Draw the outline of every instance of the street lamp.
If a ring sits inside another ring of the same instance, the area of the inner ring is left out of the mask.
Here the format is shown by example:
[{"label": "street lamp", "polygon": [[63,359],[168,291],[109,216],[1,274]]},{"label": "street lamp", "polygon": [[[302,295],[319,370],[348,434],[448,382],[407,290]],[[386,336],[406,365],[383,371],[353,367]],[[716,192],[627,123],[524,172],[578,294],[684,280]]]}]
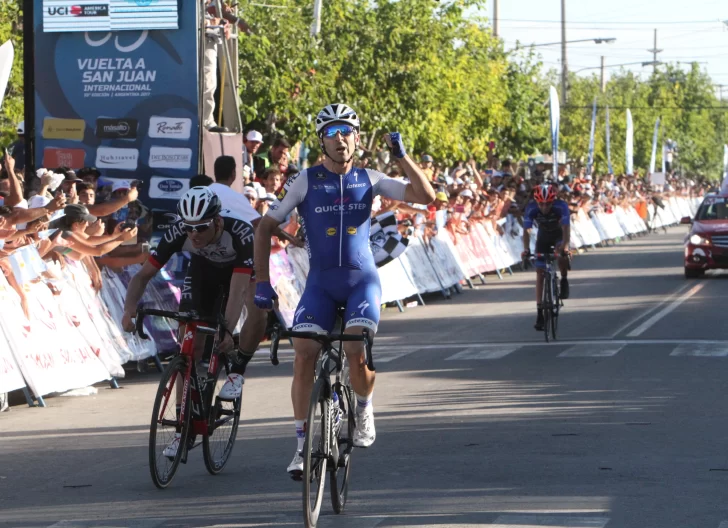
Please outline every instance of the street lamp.
[{"label": "street lamp", "polygon": [[[614,38],[591,38],[587,39],[581,39],[566,41],[566,43],[593,42],[597,44],[606,43],[613,43],[618,39]],[[548,46],[555,45],[562,45],[561,41],[557,42],[534,44],[526,45],[522,46],[520,41],[512,51],[515,51],[519,49],[528,47],[528,48]]]}]

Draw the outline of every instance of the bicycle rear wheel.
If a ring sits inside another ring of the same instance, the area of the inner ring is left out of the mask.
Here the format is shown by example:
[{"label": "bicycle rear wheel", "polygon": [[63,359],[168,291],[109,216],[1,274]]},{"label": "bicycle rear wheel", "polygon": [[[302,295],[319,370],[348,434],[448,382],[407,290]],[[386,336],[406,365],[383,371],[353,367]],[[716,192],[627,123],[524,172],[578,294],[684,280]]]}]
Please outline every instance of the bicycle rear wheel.
[{"label": "bicycle rear wheel", "polygon": [[304,518],[306,528],[315,528],[319,516],[323,498],[329,452],[330,423],[330,406],[331,400],[326,396],[327,388],[325,379],[319,378],[316,382],[313,389],[310,402],[304,446],[303,487],[303,496]]},{"label": "bicycle rear wheel", "polygon": [[[172,481],[178,468],[185,449],[190,420],[190,392],[187,393],[185,422],[181,422],[178,409],[183,402],[177,396],[177,391],[181,389],[185,379],[187,364],[185,357],[178,356],[171,361],[162,375],[155,399],[150,429],[149,448],[149,463],[151,476],[155,486],[161,489],[166,488]],[[174,456],[164,453],[168,448],[172,448],[177,433],[181,434]]]},{"label": "bicycle rear wheel", "polygon": [[218,359],[218,367],[214,380],[208,381],[215,385],[207,388],[208,399],[206,405],[208,412],[208,435],[203,438],[203,456],[206,468],[210,474],[215,475],[223,470],[232,453],[238,429],[241,409],[241,397],[233,401],[219,399],[219,394],[229,375],[229,370],[226,362]]},{"label": "bicycle rear wheel", "polygon": [[355,409],[353,391],[350,386],[348,379],[344,379],[335,389],[339,396],[339,404],[341,411],[340,423],[336,426],[340,428],[335,438],[338,443],[339,453],[338,464],[330,471],[330,490],[333,509],[338,514],[343,511],[347,499],[351,468],[351,454],[353,450],[353,440],[355,425],[355,419],[354,415]]}]

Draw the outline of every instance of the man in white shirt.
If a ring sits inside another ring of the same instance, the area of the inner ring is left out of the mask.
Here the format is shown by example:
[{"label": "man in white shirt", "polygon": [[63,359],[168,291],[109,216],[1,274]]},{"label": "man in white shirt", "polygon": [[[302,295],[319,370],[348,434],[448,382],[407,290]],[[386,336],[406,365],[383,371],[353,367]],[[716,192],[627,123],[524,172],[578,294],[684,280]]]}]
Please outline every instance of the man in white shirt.
[{"label": "man in white shirt", "polygon": [[255,130],[251,130],[246,134],[243,146],[243,171],[244,179],[246,179],[246,174],[247,172],[248,181],[252,181],[254,177],[254,158],[263,142],[263,137],[261,133]]},{"label": "man in white shirt", "polygon": [[[220,199],[222,206],[221,215],[237,217],[250,223],[256,228],[262,216],[253,207],[247,197],[231,188],[236,178],[236,160],[231,156],[220,156],[215,160],[214,167],[215,182],[208,186]],[[265,333],[267,320],[267,312],[258,308],[254,303],[255,288],[247,288],[245,301],[246,315],[243,328],[240,333],[241,339],[239,345],[241,355],[240,360],[244,369],[257,349]],[[287,240],[298,247],[303,247],[303,242],[283,231],[279,228],[275,233],[279,238]]]}]

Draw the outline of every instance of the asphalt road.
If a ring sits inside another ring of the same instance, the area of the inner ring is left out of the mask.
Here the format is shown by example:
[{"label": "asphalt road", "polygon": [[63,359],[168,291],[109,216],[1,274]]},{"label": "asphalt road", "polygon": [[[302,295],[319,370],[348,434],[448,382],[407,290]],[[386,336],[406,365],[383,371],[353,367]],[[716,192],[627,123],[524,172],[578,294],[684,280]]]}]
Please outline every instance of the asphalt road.
[{"label": "asphalt road", "polygon": [[[517,273],[465,292],[451,300],[429,299],[427,307],[385,312],[377,345],[378,377],[375,399],[378,437],[372,449],[355,451],[349,500],[345,514],[334,515],[326,496],[320,527],[365,528],[396,526],[548,528],[687,527],[728,528],[728,460],[727,433],[728,325],[724,324],[728,274],[712,274],[697,282],[683,279],[681,241],[686,228],[674,228],[667,234],[654,235],[579,255],[571,275],[572,295],[562,313],[559,342],[546,345],[534,328],[533,272]],[[118,391],[99,384],[98,396],[49,398],[46,410],[16,406],[0,416],[0,525],[16,527],[265,527],[302,525],[300,486],[284,473],[295,446],[289,399],[291,355],[283,353],[281,367],[271,367],[264,353],[253,361],[245,387],[243,418],[233,458],[221,476],[208,476],[199,450],[193,451],[170,488],[159,492],[150,480],[147,463],[148,426],[158,375],[131,373]]]}]

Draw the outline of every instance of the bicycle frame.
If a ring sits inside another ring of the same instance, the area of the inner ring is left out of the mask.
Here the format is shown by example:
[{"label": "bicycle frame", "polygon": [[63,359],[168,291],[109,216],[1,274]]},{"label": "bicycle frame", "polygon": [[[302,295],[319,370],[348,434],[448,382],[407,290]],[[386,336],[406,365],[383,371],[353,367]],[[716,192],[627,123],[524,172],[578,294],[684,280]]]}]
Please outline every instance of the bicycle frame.
[{"label": "bicycle frame", "polygon": [[[221,356],[217,353],[212,353],[210,358],[205,380],[200,380],[197,372],[194,347],[195,339],[198,334],[218,336],[220,328],[220,321],[217,329],[206,326],[211,320],[196,320],[195,312],[187,313],[182,313],[157,310],[148,310],[141,308],[137,311],[136,326],[136,331],[142,339],[149,339],[143,329],[143,320],[145,315],[150,315],[171,318],[185,323],[181,333],[183,337],[180,351],[180,355],[187,358],[183,384],[180,414],[176,424],[164,424],[180,426],[186,422],[188,410],[187,406],[188,394],[192,391],[189,399],[192,409],[190,434],[194,435],[209,436],[212,428],[207,420],[208,412],[205,402],[205,392],[212,383],[217,381],[213,378],[217,373],[217,368]],[[177,382],[176,377],[165,395],[165,401],[161,415],[163,415]]]}]

